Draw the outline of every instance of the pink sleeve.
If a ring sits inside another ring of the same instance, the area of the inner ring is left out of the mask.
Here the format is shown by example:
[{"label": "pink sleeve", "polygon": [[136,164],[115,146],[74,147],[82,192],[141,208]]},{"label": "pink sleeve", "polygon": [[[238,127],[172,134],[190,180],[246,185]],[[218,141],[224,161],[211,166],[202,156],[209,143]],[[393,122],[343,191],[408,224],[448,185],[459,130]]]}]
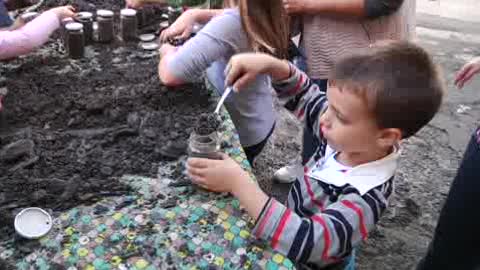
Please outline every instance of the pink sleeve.
[{"label": "pink sleeve", "polygon": [[42,45],[47,41],[49,37],[60,25],[59,19],[55,13],[51,11],[46,11],[36,18],[18,30],[10,31],[0,31],[0,60],[6,59],[29,53],[36,48]]}]

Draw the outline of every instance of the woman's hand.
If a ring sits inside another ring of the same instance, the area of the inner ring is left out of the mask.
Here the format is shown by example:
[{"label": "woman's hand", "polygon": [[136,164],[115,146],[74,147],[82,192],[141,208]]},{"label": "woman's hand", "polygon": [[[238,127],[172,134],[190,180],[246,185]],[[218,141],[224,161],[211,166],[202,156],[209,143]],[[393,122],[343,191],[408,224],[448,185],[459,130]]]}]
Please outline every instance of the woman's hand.
[{"label": "woman's hand", "polygon": [[67,5],[69,6],[63,6],[50,9],[50,11],[54,12],[60,20],[62,20],[66,18],[74,17],[75,13],[75,8],[74,10],[73,6]]},{"label": "woman's hand", "polygon": [[471,80],[474,75],[480,72],[480,57],[476,57],[462,67],[462,68],[458,73],[455,80],[454,84],[460,89],[463,88],[464,84]]},{"label": "woman's hand", "polygon": [[283,0],[283,5],[288,14],[293,14],[304,13],[309,10],[309,4],[310,0]]}]

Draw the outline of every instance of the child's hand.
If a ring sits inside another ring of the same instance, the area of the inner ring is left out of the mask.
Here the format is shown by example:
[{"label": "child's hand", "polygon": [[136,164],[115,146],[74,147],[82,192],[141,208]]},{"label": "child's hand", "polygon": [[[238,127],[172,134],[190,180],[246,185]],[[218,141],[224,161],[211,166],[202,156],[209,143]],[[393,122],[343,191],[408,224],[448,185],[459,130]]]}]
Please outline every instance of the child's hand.
[{"label": "child's hand", "polygon": [[229,192],[231,193],[239,187],[246,181],[248,181],[249,177],[247,173],[232,159],[227,154],[222,154],[222,160],[217,160],[193,158],[189,158],[187,165],[188,174],[194,183],[208,190],[219,192]]},{"label": "child's hand", "polygon": [[303,13],[309,9],[309,0],[283,0],[283,5],[288,14]]},{"label": "child's hand", "polygon": [[233,89],[238,92],[250,83],[255,80],[258,75],[267,74],[271,76],[275,80],[279,80],[288,78],[290,71],[288,63],[284,61],[275,58],[267,54],[259,53],[245,53],[233,56],[230,60],[225,71],[226,79],[225,84],[228,86],[233,86]]},{"label": "child's hand", "polygon": [[64,6],[53,8],[50,10],[55,13],[60,20],[62,20],[66,18],[74,17],[75,15],[75,9],[70,5],[66,6]]},{"label": "child's hand", "polygon": [[183,13],[172,25],[165,29],[161,32],[160,39],[162,42],[166,42],[170,38],[179,38],[185,40],[189,38],[193,30],[193,27],[196,22],[196,12],[193,8],[192,10],[188,10]]},{"label": "child's hand", "polygon": [[470,80],[476,74],[480,72],[480,57],[477,57],[473,59],[468,63],[462,67],[462,68],[458,73],[455,80],[455,84],[459,89],[463,88],[464,84]]}]

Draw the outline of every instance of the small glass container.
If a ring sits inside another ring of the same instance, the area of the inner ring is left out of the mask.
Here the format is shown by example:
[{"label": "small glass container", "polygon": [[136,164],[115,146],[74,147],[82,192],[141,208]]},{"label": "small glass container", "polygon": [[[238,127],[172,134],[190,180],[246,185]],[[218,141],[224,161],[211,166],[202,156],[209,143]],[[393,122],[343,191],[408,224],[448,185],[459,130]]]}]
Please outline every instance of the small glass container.
[{"label": "small glass container", "polygon": [[192,132],[189,139],[188,148],[188,153],[190,157],[204,158],[213,159],[220,159],[219,150],[220,152],[220,137],[218,133],[219,132],[215,132],[207,135],[200,135],[195,132]]},{"label": "small glass container", "polygon": [[61,32],[61,37],[64,44],[64,46],[67,50],[68,46],[68,41],[67,39],[68,33],[66,29],[66,25],[70,23],[72,23],[75,21],[71,18],[64,18],[63,20],[62,18],[60,30]]},{"label": "small glass container", "polygon": [[37,12],[26,12],[21,15],[21,19],[26,23],[30,22],[31,21],[37,17],[38,17],[39,13]]},{"label": "small glass container", "polygon": [[84,42],[85,44],[84,38],[83,25],[80,23],[70,23],[65,26],[65,27],[67,31],[67,50],[70,57],[70,58],[75,59],[79,59],[83,57],[84,55]]},{"label": "small glass container", "polygon": [[120,27],[121,37],[123,41],[132,41],[136,40],[137,36],[137,11],[133,9],[122,9],[120,13],[121,15],[121,23]]},{"label": "small glass container", "polygon": [[79,12],[78,14],[77,12],[76,20],[83,25],[84,34],[85,40],[85,44],[88,45],[92,43],[93,39],[93,13],[89,12]]},{"label": "small glass container", "polygon": [[114,21],[113,19],[114,15],[113,11],[109,10],[97,10],[98,36],[98,41],[102,43],[108,43],[112,41],[114,37],[114,29],[113,24],[114,26]]}]

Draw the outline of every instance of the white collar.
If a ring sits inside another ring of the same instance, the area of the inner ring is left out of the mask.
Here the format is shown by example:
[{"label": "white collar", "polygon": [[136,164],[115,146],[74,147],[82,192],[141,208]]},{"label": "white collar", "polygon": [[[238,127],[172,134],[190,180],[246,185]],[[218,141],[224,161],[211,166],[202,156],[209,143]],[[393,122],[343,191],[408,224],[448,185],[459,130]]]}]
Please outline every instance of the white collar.
[{"label": "white collar", "polygon": [[[340,174],[331,170],[321,170],[313,172],[313,168],[311,168],[307,174],[311,177],[323,182],[339,186],[348,183],[359,191],[360,195],[362,196],[374,188],[383,184],[393,176],[397,168],[398,162],[401,152],[400,147],[397,145],[392,153],[382,159],[360,165],[353,168],[347,172]],[[327,145],[325,155],[322,160],[324,162],[333,155],[334,156],[337,152]]]}]

